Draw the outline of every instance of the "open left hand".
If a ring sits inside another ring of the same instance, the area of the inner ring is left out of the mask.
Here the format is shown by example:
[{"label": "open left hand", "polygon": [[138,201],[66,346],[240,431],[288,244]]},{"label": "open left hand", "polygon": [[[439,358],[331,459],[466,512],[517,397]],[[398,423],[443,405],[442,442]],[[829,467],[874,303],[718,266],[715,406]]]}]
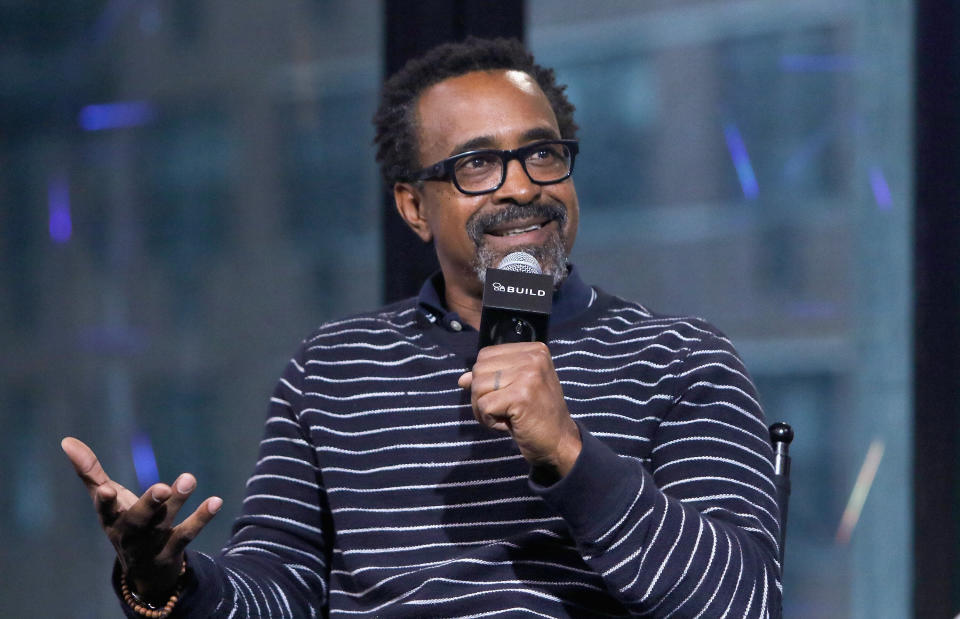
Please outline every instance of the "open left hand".
[{"label": "open left hand", "polygon": [[185,547],[215,515],[222,505],[220,497],[209,497],[179,525],[174,526],[174,520],[179,510],[196,487],[196,480],[190,473],[184,473],[171,485],[155,483],[139,499],[134,493],[111,479],[105,472],[95,454],[87,445],[73,437],[67,437],[60,443],[76,472],[87,488],[105,534],[115,547],[121,567],[131,580],[135,590],[149,601],[162,603],[173,592],[183,559]]},{"label": "open left hand", "polygon": [[480,424],[496,430],[509,431],[525,459],[533,466],[553,468],[562,477],[571,469],[579,454],[581,446],[579,430],[569,414],[549,351],[545,344],[539,342],[491,345],[481,349],[472,371],[463,374],[457,382],[460,387],[471,390],[471,401],[474,414]]}]

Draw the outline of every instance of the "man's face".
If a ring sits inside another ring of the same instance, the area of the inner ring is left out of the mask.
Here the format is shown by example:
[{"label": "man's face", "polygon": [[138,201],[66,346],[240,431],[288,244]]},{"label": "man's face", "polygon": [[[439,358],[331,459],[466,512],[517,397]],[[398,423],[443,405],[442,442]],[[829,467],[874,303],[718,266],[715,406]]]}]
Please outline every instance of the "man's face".
[{"label": "man's face", "polygon": [[[478,296],[482,290],[478,276],[487,266],[495,266],[511,251],[527,251],[537,257],[546,273],[557,274],[554,281],[559,281],[565,271],[565,259],[573,245],[578,225],[578,203],[572,179],[551,185],[538,185],[529,180],[519,161],[509,161],[505,183],[494,192],[476,196],[464,195],[449,181],[426,181],[416,189],[424,228],[415,230],[426,240],[433,239],[447,285]],[[418,100],[417,113],[420,163],[425,166],[463,152],[485,148],[514,149],[540,140],[561,138],[557,121],[547,98],[533,79],[524,72],[499,70],[474,72],[445,80],[427,89]]]}]

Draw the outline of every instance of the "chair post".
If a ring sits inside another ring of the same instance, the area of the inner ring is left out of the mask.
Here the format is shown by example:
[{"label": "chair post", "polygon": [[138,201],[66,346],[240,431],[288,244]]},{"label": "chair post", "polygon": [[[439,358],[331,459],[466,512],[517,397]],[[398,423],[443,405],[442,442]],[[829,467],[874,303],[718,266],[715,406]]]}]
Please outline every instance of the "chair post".
[{"label": "chair post", "polygon": [[794,432],[789,424],[782,422],[778,422],[771,425],[769,429],[771,442],[774,448],[774,481],[777,493],[776,498],[780,513],[780,556],[781,576],[783,571],[785,545],[790,492],[791,492],[790,475],[790,464],[789,447],[794,437]]}]

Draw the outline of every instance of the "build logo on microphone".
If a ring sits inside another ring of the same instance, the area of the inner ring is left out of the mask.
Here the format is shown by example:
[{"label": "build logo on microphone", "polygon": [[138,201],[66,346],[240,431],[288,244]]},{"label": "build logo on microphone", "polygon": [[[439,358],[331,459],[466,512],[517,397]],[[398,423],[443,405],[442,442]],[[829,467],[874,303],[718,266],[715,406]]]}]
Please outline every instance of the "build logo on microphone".
[{"label": "build logo on microphone", "polygon": [[499,282],[492,282],[492,288],[498,292],[503,292],[511,294],[517,294],[542,297],[546,296],[546,291],[542,289],[536,289],[528,287],[520,287],[509,285],[505,286]]}]

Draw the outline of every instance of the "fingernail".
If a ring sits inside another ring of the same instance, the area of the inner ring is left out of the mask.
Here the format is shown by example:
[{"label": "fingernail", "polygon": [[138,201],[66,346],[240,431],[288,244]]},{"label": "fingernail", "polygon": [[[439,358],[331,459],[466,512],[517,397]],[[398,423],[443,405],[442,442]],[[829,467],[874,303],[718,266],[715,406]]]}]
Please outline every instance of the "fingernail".
[{"label": "fingernail", "polygon": [[219,511],[222,506],[223,502],[219,497],[213,497],[208,503],[208,509],[211,514],[215,514]]},{"label": "fingernail", "polygon": [[183,477],[176,482],[176,488],[178,492],[182,494],[186,494],[192,491],[195,487],[195,480],[191,477]]},{"label": "fingernail", "polygon": [[163,503],[165,499],[159,498],[157,495],[157,491],[153,491],[152,493],[151,491],[151,496],[152,500],[156,503]]}]

